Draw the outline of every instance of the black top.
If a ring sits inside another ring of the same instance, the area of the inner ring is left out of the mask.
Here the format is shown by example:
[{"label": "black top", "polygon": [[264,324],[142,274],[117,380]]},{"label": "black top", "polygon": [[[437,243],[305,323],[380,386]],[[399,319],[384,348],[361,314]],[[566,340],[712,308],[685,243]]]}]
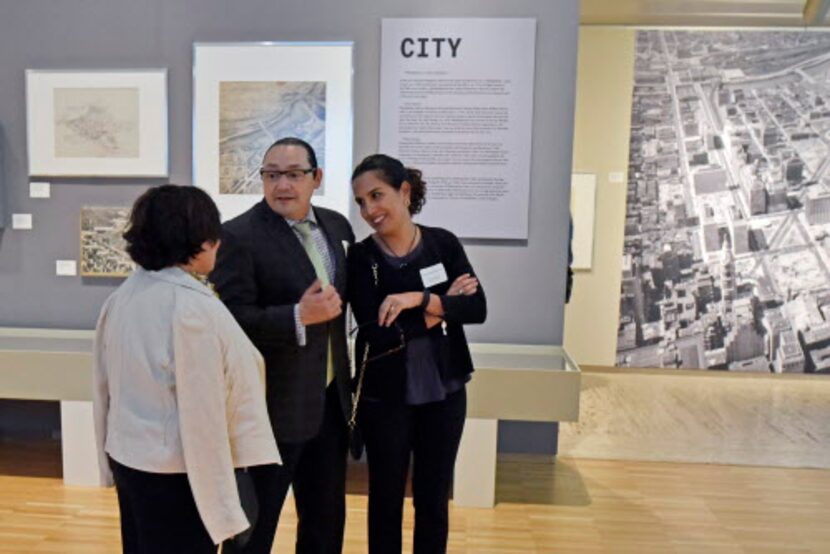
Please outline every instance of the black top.
[{"label": "black top", "polygon": [[[429,287],[430,292],[441,296],[446,324],[446,336],[441,324],[427,330],[422,310],[416,307],[402,312],[397,319],[403,329],[407,342],[418,337],[428,337],[443,381],[463,380],[474,370],[462,325],[468,323],[482,323],[486,318],[486,300],[481,283],[475,295],[446,296],[447,289],[457,277],[464,273],[475,274],[457,237],[444,229],[420,226],[422,238],[420,252],[399,269],[385,262],[383,253],[370,236],[350,249],[348,261],[348,298],[358,324],[376,321],[381,301],[390,294],[425,290],[419,270],[443,263],[448,280]],[[400,351],[371,362],[367,368],[362,393],[371,398],[404,402],[407,388],[406,367],[406,352]],[[364,347],[368,340],[370,358],[400,345],[399,333],[394,326],[387,328],[369,324],[358,331],[355,362],[360,363]],[[377,265],[378,283],[376,287],[373,275],[372,265]]]},{"label": "black top", "polygon": [[[421,336],[410,339],[406,345],[406,378],[405,403],[409,405],[419,405],[444,400],[446,396],[463,388],[469,377],[462,378],[447,376],[442,376],[439,363],[432,346],[432,342],[429,336]],[[402,256],[396,256],[389,254],[381,249],[384,261],[398,271],[410,263],[417,263],[423,251],[423,240],[410,252]],[[369,396],[364,395],[364,400],[376,400]]]}]

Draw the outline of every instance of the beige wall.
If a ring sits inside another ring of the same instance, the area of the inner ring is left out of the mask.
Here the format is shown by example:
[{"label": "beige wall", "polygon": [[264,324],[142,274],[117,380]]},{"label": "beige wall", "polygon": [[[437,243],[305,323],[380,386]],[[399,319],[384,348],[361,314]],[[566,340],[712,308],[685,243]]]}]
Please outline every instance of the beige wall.
[{"label": "beige wall", "polygon": [[[613,365],[615,360],[617,322],[620,291],[631,103],[634,63],[634,29],[580,27],[573,163],[573,172],[597,174],[597,187],[593,263],[591,270],[576,271],[573,296],[565,311],[564,344],[569,353],[581,365]],[[623,182],[609,183],[609,175],[613,172],[623,172]]]}]

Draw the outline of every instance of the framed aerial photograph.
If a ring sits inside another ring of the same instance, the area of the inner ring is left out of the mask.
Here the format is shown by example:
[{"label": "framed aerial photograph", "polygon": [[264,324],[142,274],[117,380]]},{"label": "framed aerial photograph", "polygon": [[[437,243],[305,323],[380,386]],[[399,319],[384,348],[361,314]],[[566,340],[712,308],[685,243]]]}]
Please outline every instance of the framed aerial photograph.
[{"label": "framed aerial photograph", "polygon": [[27,70],[26,77],[29,174],[37,176],[72,176],[159,177],[168,175],[168,138],[166,69],[127,71],[73,71]]},{"label": "framed aerial photograph", "polygon": [[223,220],[231,219],[262,199],[262,184],[259,174],[262,159],[268,147],[279,138],[298,137],[313,146],[324,175],[323,182],[312,201],[316,205],[339,211],[348,217],[350,192],[349,187],[352,159],[352,42],[325,43],[198,43],[194,45],[194,169],[193,184],[207,190],[218,204]]},{"label": "framed aerial photograph", "polygon": [[826,70],[830,52],[830,33],[759,29],[653,29],[636,32],[627,191],[616,365],[621,367],[696,369],[762,374],[783,373],[830,375],[830,111],[830,76]]},{"label": "framed aerial photograph", "polygon": [[135,265],[130,258],[126,251],[126,243],[122,236],[129,220],[130,208],[126,207],[81,207],[80,235],[81,250],[80,275],[88,277],[126,277],[135,269]]}]

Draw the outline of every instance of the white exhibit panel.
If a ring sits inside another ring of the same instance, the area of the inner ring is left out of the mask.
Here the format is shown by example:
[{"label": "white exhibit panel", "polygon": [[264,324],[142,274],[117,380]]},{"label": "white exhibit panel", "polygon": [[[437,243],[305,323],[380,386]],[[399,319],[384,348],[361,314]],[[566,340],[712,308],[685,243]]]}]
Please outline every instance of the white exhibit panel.
[{"label": "white exhibit panel", "polygon": [[465,421],[464,430],[458,452],[453,482],[453,498],[455,506],[492,508],[495,501],[498,430],[498,420],[469,418]]},{"label": "white exhibit panel", "polygon": [[38,198],[43,199],[50,198],[51,194],[51,186],[49,182],[30,182],[29,186],[30,194],[30,198]]},{"label": "white exhibit panel", "polygon": [[77,260],[56,260],[56,276],[77,276]]},{"label": "white exhibit panel", "polygon": [[33,221],[32,214],[26,213],[16,213],[12,215],[12,229],[17,230],[31,230],[33,227]]},{"label": "white exhibit panel", "polygon": [[198,43],[194,45],[194,110],[193,114],[194,168],[193,184],[209,192],[217,203],[224,221],[245,211],[262,199],[262,183],[259,173],[262,159],[268,147],[279,138],[297,137],[312,145],[324,174],[322,184],[312,200],[315,205],[335,210],[348,217],[349,212],[353,133],[352,66],[352,42],[347,42],[297,43]]},{"label": "white exhibit panel", "polygon": [[168,175],[167,76],[166,69],[109,71],[26,70],[28,159],[30,175],[159,177]]},{"label": "white exhibit panel", "polygon": [[576,270],[588,270],[592,268],[595,219],[596,187],[596,174],[577,173],[572,175],[571,190],[571,214],[573,226],[573,236],[571,242],[573,257],[572,268]]},{"label": "white exhibit panel", "polygon": [[531,18],[426,19],[384,19],[382,26],[381,61],[380,151],[398,158],[406,165],[422,170],[427,186],[427,204],[418,218],[421,223],[449,228],[462,238],[523,239],[528,238],[528,226],[535,56],[536,20]]},{"label": "white exhibit panel", "polygon": [[101,486],[94,428],[93,410],[92,401],[61,401],[61,419],[62,461],[64,482],[68,485]]}]

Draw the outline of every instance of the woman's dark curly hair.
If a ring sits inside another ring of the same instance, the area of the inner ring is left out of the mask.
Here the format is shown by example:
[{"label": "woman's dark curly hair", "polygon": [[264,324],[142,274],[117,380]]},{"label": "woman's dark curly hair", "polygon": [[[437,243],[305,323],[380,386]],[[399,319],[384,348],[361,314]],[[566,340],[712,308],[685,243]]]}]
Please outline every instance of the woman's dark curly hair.
[{"label": "woman's dark curly hair", "polygon": [[417,169],[406,167],[397,159],[384,154],[374,154],[363,159],[354,170],[352,176],[352,181],[364,173],[374,170],[380,180],[399,191],[404,181],[410,183],[410,203],[408,208],[411,215],[415,215],[419,213],[426,201],[426,182],[422,180],[422,172]]},{"label": "woman's dark curly hair", "polygon": [[129,225],[123,236],[127,243],[127,252],[136,263],[145,269],[153,271],[180,264],[185,264],[202,251],[203,242],[216,242],[221,236],[221,223],[218,209],[208,194],[197,187],[168,184],[149,189],[138,198],[132,208]]}]

